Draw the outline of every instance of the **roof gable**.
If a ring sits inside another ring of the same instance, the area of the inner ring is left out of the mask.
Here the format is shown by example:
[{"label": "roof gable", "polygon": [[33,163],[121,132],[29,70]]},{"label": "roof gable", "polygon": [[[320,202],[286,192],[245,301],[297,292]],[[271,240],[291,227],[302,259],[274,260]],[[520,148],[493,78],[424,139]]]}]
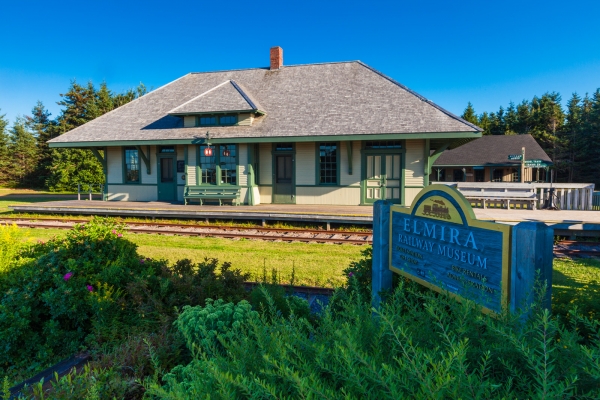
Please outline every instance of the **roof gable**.
[{"label": "roof gable", "polygon": [[243,111],[257,111],[258,107],[234,80],[227,80],[184,103],[168,112],[169,115],[183,115],[222,112]]}]

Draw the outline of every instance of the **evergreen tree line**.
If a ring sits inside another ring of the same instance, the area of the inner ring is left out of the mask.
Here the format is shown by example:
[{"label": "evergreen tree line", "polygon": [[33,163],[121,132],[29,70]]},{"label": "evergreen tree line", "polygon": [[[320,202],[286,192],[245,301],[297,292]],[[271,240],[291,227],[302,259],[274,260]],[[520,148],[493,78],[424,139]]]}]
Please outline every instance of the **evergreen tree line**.
[{"label": "evergreen tree line", "polygon": [[122,93],[113,93],[104,82],[97,88],[90,82],[86,85],[80,85],[74,80],[65,94],[60,94],[62,100],[56,103],[63,107],[56,119],[51,119],[51,115],[40,100],[33,108],[31,114],[23,117],[18,116],[11,127],[5,116],[0,114],[0,186],[11,187],[45,188],[51,191],[76,191],[78,183],[91,184],[105,183],[102,166],[90,150],[72,149],[50,149],[47,141],[71,130],[143,95],[148,91],[142,83],[135,89],[128,90]]},{"label": "evergreen tree line", "polygon": [[553,161],[555,172],[555,182],[595,183],[596,187],[600,187],[600,88],[591,95],[586,94],[583,98],[574,93],[567,103],[566,108],[561,107],[561,95],[555,92],[545,94],[540,97],[535,96],[531,101],[523,100],[518,106],[511,102],[506,109],[501,106],[497,112],[487,112],[477,115],[470,101],[461,117],[483,128],[485,135],[506,135],[531,134]]}]

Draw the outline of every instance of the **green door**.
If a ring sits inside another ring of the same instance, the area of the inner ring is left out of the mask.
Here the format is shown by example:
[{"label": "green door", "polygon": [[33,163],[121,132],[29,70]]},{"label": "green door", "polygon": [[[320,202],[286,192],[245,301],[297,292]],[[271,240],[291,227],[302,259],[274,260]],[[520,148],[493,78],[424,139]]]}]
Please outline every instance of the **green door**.
[{"label": "green door", "polygon": [[293,154],[275,154],[274,166],[275,170],[274,174],[273,195],[273,203],[284,204],[295,204],[295,197],[293,171]]},{"label": "green door", "polygon": [[158,159],[158,201],[172,202],[177,200],[177,192],[175,168],[175,155],[165,155],[159,154]]},{"label": "green door", "polygon": [[366,153],[363,158],[365,164],[363,182],[363,202],[366,204],[371,204],[378,200],[385,199],[390,200],[394,203],[400,203],[401,199],[401,175],[402,171],[401,160],[401,154],[371,153],[373,154]]}]

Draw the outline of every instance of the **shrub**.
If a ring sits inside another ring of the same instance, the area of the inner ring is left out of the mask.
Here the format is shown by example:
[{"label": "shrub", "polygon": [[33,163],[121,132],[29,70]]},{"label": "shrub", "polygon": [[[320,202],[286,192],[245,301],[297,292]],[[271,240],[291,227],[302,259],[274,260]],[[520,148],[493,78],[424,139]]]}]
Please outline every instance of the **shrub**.
[{"label": "shrub", "polygon": [[18,228],[16,224],[8,225],[10,224],[0,224],[0,274],[4,274],[21,262],[20,255],[22,249],[27,247],[27,243],[24,236],[23,231]]},{"label": "shrub", "polygon": [[[574,327],[553,319],[547,311],[537,308],[526,324],[517,316],[505,315],[498,319],[487,316],[472,302],[459,303],[450,297],[422,290],[412,283],[400,281],[398,287],[374,317],[368,302],[361,301],[352,293],[338,313],[327,308],[317,327],[298,319],[287,319],[282,316],[253,318],[227,340],[219,340],[223,351],[206,353],[214,344],[204,342],[204,336],[189,335],[188,340],[200,349],[189,364],[176,367],[171,374],[164,375],[165,385],[157,380],[146,383],[147,394],[163,398],[363,398],[385,399],[404,398],[598,398],[600,394],[600,325],[580,315],[594,332],[586,347],[578,343],[583,339]],[[194,323],[178,326],[206,326],[208,315],[198,314]]]}]

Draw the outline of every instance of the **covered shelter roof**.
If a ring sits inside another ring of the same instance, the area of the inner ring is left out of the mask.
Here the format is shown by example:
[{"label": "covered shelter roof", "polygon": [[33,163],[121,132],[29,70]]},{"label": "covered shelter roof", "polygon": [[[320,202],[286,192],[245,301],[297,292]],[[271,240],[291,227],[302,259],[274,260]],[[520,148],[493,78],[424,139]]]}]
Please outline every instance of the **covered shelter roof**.
[{"label": "covered shelter roof", "polygon": [[533,137],[529,134],[521,135],[486,135],[472,141],[454,149],[444,151],[437,159],[434,163],[434,167],[447,166],[473,166],[498,165],[517,166],[521,164],[521,160],[509,160],[509,155],[520,155],[523,147],[525,150],[525,160],[540,160],[549,165],[553,162]]}]

